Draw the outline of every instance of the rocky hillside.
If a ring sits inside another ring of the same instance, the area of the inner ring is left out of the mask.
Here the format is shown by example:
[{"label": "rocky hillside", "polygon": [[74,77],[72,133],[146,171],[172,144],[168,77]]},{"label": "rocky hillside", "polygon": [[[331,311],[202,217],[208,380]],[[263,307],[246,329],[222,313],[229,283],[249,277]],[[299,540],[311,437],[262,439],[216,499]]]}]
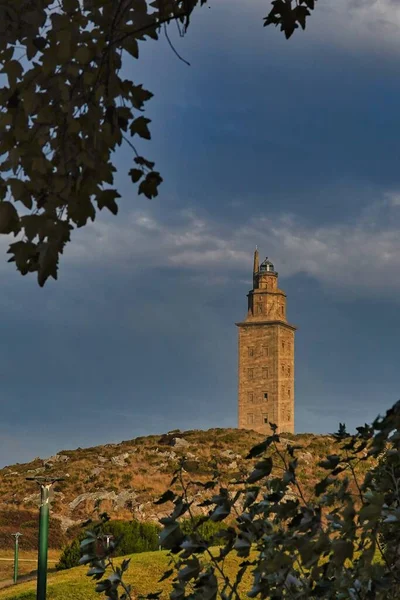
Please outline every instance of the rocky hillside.
[{"label": "rocky hillside", "polygon": [[[109,444],[86,449],[64,450],[51,457],[34,459],[31,463],[8,466],[0,470],[0,546],[9,546],[12,532],[18,529],[25,535],[20,542],[27,548],[36,545],[37,516],[39,497],[39,488],[33,481],[26,481],[26,477],[37,475],[52,475],[65,477],[64,481],[56,485],[52,501],[52,530],[51,545],[55,547],[74,535],[80,523],[105,511],[113,518],[129,519],[133,517],[142,521],[157,520],[166,510],[165,505],[158,506],[153,503],[167,488],[180,456],[185,455],[187,460],[186,469],[199,480],[209,478],[211,471],[210,464],[212,459],[216,459],[224,473],[233,476],[251,465],[244,458],[251,447],[262,440],[263,436],[251,431],[232,429],[212,429],[207,431],[171,432],[167,435],[142,437],[116,444]],[[284,435],[283,442],[291,440],[302,449],[298,451],[300,476],[307,494],[312,494],[314,484],[324,475],[324,471],[317,466],[317,462],[328,454],[336,452],[334,437],[308,434]]]}]

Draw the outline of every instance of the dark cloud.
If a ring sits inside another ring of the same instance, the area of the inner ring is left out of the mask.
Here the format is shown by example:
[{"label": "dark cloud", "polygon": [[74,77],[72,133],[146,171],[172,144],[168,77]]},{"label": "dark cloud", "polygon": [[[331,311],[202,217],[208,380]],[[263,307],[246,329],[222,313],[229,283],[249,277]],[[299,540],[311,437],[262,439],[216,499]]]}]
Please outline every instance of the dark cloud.
[{"label": "dark cloud", "polygon": [[305,31],[287,43],[278,32],[261,28],[266,5],[260,2],[243,12],[241,3],[222,2],[198,13],[185,40],[175,39],[179,51],[193,64],[190,68],[178,61],[165,42],[143,44],[142,57],[133,78],[156,92],[148,111],[153,120],[151,145],[139,149],[155,159],[165,179],[161,197],[150,203],[135,194],[126,174],[133,164],[130,150],[118,150],[118,182],[123,194],[121,213],[116,219],[102,216],[98,224],[75,233],[61,265],[60,279],[40,290],[34,281],[15,274],[13,265],[2,266],[0,371],[2,400],[1,461],[4,465],[63,449],[108,442],[178,427],[182,429],[233,426],[236,422],[236,322],[245,314],[253,245],[257,242],[276,262],[288,300],[289,317],[298,327],[296,351],[296,425],[299,431],[333,432],[341,420],[351,427],[370,419],[397,400],[398,280],[399,108],[397,41],[367,35],[361,8],[346,20],[337,8],[321,9]]}]

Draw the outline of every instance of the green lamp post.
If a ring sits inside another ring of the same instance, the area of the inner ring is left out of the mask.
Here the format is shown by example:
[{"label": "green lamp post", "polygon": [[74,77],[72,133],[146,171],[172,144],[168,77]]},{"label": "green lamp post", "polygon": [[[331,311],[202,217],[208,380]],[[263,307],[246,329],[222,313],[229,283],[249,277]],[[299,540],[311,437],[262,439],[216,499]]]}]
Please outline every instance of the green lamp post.
[{"label": "green lamp post", "polygon": [[17,583],[18,575],[18,558],[19,542],[19,538],[22,534],[20,532],[16,532],[18,533],[12,534],[15,539],[14,542],[14,576],[13,580],[15,585]]},{"label": "green lamp post", "polygon": [[48,541],[49,519],[50,490],[54,483],[65,480],[64,478],[54,477],[48,477],[39,476],[35,477],[28,477],[25,479],[34,481],[40,486],[41,492],[39,519],[39,535],[38,558],[37,583],[37,593],[36,600],[46,600],[47,570]]}]

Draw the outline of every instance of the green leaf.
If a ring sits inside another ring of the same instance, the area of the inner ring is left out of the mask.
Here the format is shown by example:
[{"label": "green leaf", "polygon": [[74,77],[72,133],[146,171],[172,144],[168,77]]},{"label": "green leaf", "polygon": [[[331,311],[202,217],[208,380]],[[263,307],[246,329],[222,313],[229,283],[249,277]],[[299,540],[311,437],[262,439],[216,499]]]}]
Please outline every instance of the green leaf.
[{"label": "green leaf", "polygon": [[161,582],[167,579],[174,573],[174,569],[170,569],[166,571],[158,581],[159,582]]},{"label": "green leaf", "polygon": [[62,0],[63,8],[65,12],[70,13],[75,12],[73,11],[79,10],[80,6],[79,5],[79,0]]},{"label": "green leaf", "polygon": [[145,180],[140,183],[138,192],[139,194],[143,193],[146,197],[150,199],[158,195],[158,187],[163,180],[158,172],[152,171],[146,175]]},{"label": "green leaf", "polygon": [[201,570],[201,566],[199,560],[195,557],[194,557],[187,561],[186,566],[178,572],[178,578],[180,581],[187,582],[192,579],[197,578]]},{"label": "green leaf", "polygon": [[139,165],[145,167],[149,169],[153,169],[156,163],[149,161],[143,157],[139,156],[138,156],[134,158],[134,162]]},{"label": "green leaf", "polygon": [[144,173],[142,170],[133,168],[129,171],[129,174],[133,182],[134,183],[138,182],[144,174]]},{"label": "green leaf", "polygon": [[40,244],[38,244],[39,253],[38,262],[38,282],[40,287],[43,287],[48,278],[51,277],[57,280],[58,260],[58,251],[54,244],[47,242],[43,242]]},{"label": "green leaf", "polygon": [[23,72],[23,68],[20,62],[16,60],[9,60],[3,67],[1,73],[7,73],[8,79],[10,89],[14,89],[16,85],[17,79],[21,78]]},{"label": "green leaf", "polygon": [[76,51],[74,55],[75,59],[82,64],[86,64],[90,61],[91,57],[91,53],[89,49],[86,45],[81,45]]},{"label": "green leaf", "polygon": [[142,85],[138,85],[136,86],[132,86],[131,99],[133,107],[137,109],[141,109],[146,101],[150,100],[153,96],[153,94],[147,90],[143,89]]},{"label": "green leaf", "polygon": [[144,117],[140,116],[133,121],[130,126],[130,132],[132,136],[136,134],[145,139],[151,139],[151,135],[149,130],[147,124],[151,122],[151,120]]},{"label": "green leaf", "polygon": [[115,198],[120,198],[121,196],[116,190],[108,189],[106,190],[102,190],[97,194],[96,199],[98,206],[100,210],[105,207],[113,214],[116,215],[118,212],[118,206],[116,202],[115,203]]},{"label": "green leaf", "polygon": [[34,264],[37,258],[37,246],[33,242],[25,241],[20,241],[12,244],[11,243],[7,253],[12,255],[8,262],[15,262],[18,270],[20,271],[22,275],[26,275],[31,268],[32,264]]},{"label": "green leaf", "polygon": [[33,39],[33,44],[37,49],[41,51],[42,50],[46,47],[47,43],[47,41],[45,38],[41,37],[37,37]]},{"label": "green leaf", "polygon": [[180,583],[174,583],[173,586],[173,590],[170,594],[170,600],[183,600],[185,597],[185,587],[183,583],[179,582]]},{"label": "green leaf", "polygon": [[346,559],[352,559],[353,555],[353,545],[351,541],[345,540],[339,539],[341,540],[335,540],[332,542],[333,556],[333,562],[337,565],[343,565]]},{"label": "green leaf", "polygon": [[132,56],[137,59],[139,56],[139,49],[137,40],[132,36],[129,36],[124,40],[123,45],[124,50],[130,54]]},{"label": "green leaf", "polygon": [[127,571],[128,568],[131,560],[130,558],[128,559],[124,559],[122,563],[121,564],[121,571],[122,573],[126,571]]},{"label": "green leaf", "polygon": [[318,465],[327,470],[332,470],[336,468],[341,461],[341,460],[340,456],[336,455],[328,455],[325,460],[319,462]]},{"label": "green leaf", "polygon": [[247,483],[252,484],[271,474],[273,463],[272,458],[268,457],[263,460],[257,463],[254,470],[247,479]]},{"label": "green leaf", "polygon": [[264,441],[253,447],[250,451],[246,457],[246,459],[250,459],[258,456],[264,452],[271,444],[275,442],[279,442],[279,436],[277,435],[273,435],[271,436],[270,436]]},{"label": "green leaf", "polygon": [[47,218],[45,214],[29,214],[21,217],[21,224],[24,229],[27,239],[31,241],[37,236],[42,233],[46,225]]},{"label": "green leaf", "polygon": [[31,209],[33,204],[31,195],[27,187],[25,182],[17,178],[9,178],[8,182],[10,186],[12,195],[15,201],[20,201],[26,208]]},{"label": "green leaf", "polygon": [[315,494],[317,497],[324,493],[329,486],[334,480],[334,479],[328,476],[316,484],[314,490],[315,490]]},{"label": "green leaf", "polygon": [[162,547],[170,550],[174,550],[179,547],[184,538],[180,528],[179,523],[175,521],[171,523],[164,528],[160,534],[159,538],[159,542]]},{"label": "green leaf", "polygon": [[176,497],[173,491],[171,490],[167,490],[167,491],[162,494],[162,495],[158,500],[154,501],[154,504],[159,505],[163,504],[169,501],[173,501],[175,498]]},{"label": "green leaf", "polygon": [[2,201],[4,202],[0,202],[0,234],[7,234],[18,231],[20,224],[19,217],[17,211],[12,203],[7,201]]},{"label": "green leaf", "polygon": [[225,502],[219,506],[211,513],[209,517],[211,521],[216,522],[221,521],[228,517],[231,511],[231,507],[229,503],[230,502]]},{"label": "green leaf", "polygon": [[57,54],[58,58],[61,62],[65,62],[71,58],[72,44],[71,45],[72,38],[72,34],[71,29],[66,28],[61,30],[57,33],[58,46],[57,47]]},{"label": "green leaf", "polygon": [[366,521],[375,521],[382,516],[381,515],[382,506],[384,502],[384,498],[383,494],[376,493],[374,499],[371,503],[363,505],[359,513],[359,519],[362,524]]}]

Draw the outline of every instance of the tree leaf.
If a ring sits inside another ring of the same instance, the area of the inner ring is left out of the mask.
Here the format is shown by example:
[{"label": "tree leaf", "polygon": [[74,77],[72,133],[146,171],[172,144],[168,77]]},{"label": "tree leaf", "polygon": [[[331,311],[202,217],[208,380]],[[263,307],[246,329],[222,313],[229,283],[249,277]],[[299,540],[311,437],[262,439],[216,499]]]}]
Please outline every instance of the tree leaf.
[{"label": "tree leaf", "polygon": [[131,178],[134,183],[138,182],[144,175],[144,173],[142,170],[133,168],[131,170],[130,168],[129,174]]},{"label": "tree leaf", "polygon": [[279,436],[277,435],[274,435],[270,436],[264,441],[251,448],[251,449],[247,456],[246,455],[246,459],[250,459],[258,456],[264,452],[271,444],[275,442],[279,442]]},{"label": "tree leaf", "polygon": [[17,211],[12,203],[7,201],[2,201],[4,202],[0,202],[0,234],[7,234],[18,231],[19,227],[19,217]]},{"label": "tree leaf", "polygon": [[57,280],[58,260],[58,251],[54,244],[47,242],[43,242],[38,245],[39,254],[38,261],[38,282],[40,287],[42,287],[50,276],[51,277]]},{"label": "tree leaf", "polygon": [[136,134],[145,139],[151,140],[151,135],[147,124],[151,122],[151,120],[144,117],[140,116],[133,121],[130,126],[130,132],[132,136]]},{"label": "tree leaf", "polygon": [[174,573],[174,569],[170,569],[166,571],[158,581],[159,582],[161,582],[167,579]]},{"label": "tree leaf", "polygon": [[154,501],[154,504],[159,505],[163,504],[169,501],[173,501],[175,498],[176,497],[173,491],[171,490],[167,490],[167,491],[162,494],[162,495],[158,500]]},{"label": "tree leaf", "polygon": [[200,563],[196,556],[186,562],[185,567],[178,572],[178,578],[180,581],[187,582],[195,578],[199,575],[201,568]]},{"label": "tree leaf", "polygon": [[97,194],[96,199],[98,206],[100,210],[105,207],[109,209],[112,214],[116,215],[118,212],[118,206],[116,202],[115,203],[115,198],[120,198],[121,196],[116,190],[110,189],[102,190]]},{"label": "tree leaf", "polygon": [[146,175],[145,180],[142,181],[139,186],[139,194],[143,193],[146,197],[150,199],[158,195],[158,187],[163,180],[158,172],[152,171]]},{"label": "tree leaf", "polygon": [[160,534],[159,539],[160,544],[164,549],[174,550],[179,549],[179,547],[184,538],[180,528],[179,523],[175,521],[164,528]]},{"label": "tree leaf", "polygon": [[46,47],[47,43],[47,40],[43,37],[39,37],[41,36],[34,38],[32,41],[33,45],[39,50],[41,51],[42,50]]},{"label": "tree leaf", "polygon": [[251,474],[247,479],[247,483],[252,484],[267,476],[271,474],[273,464],[272,460],[269,456],[263,460],[257,463],[254,470]]}]

